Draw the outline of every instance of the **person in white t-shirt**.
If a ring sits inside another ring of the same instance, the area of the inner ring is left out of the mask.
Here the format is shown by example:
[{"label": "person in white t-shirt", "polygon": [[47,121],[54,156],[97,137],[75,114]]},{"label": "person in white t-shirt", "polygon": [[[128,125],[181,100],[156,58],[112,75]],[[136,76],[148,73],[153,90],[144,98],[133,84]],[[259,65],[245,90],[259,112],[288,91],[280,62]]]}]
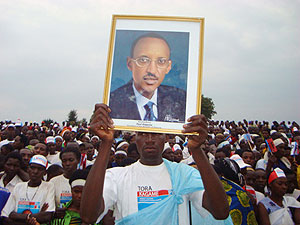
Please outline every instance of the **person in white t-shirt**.
[{"label": "person in white t-shirt", "polygon": [[3,219],[9,224],[37,224],[32,221],[36,221],[39,223],[46,223],[51,221],[52,215],[55,210],[54,193],[54,187],[52,183],[49,183],[42,180],[43,177],[46,173],[46,168],[48,163],[46,158],[41,155],[36,155],[32,157],[28,171],[30,179],[28,182],[22,182],[16,185],[7,202],[2,212]]},{"label": "person in white t-shirt", "polygon": [[64,216],[64,212],[65,210],[61,208],[63,204],[69,202],[72,198],[71,189],[69,184],[69,180],[71,176],[77,169],[80,159],[81,155],[78,148],[73,145],[69,146],[69,144],[60,154],[60,160],[61,158],[64,173],[61,175],[52,178],[49,182],[53,183],[55,188],[55,203],[57,208],[56,211],[55,216],[56,218],[60,218]]},{"label": "person in white t-shirt", "polygon": [[6,188],[9,192],[12,192],[15,186],[19,183],[24,181],[28,181],[28,174],[23,171],[22,172],[21,166],[22,168],[22,156],[17,152],[11,152],[6,156],[4,166],[4,173],[0,175],[0,187]]},{"label": "person in white t-shirt", "polygon": [[59,154],[60,153],[56,152],[56,147],[55,138],[52,136],[48,136],[46,139],[45,144],[46,142],[47,150],[48,154],[46,158],[47,158],[48,161],[52,164],[61,164],[61,160],[59,158]]},{"label": "person in white t-shirt", "polygon": [[[114,215],[118,221],[140,213],[157,204],[164,203],[164,199],[168,200],[177,195],[178,197],[175,209],[178,203],[178,214],[179,224],[189,224],[188,207],[188,200],[190,200],[199,213],[204,216],[208,214],[207,210],[217,219],[226,219],[229,213],[229,207],[224,189],[215,172],[211,166],[204,152],[200,149],[200,145],[207,139],[207,123],[205,117],[201,115],[197,115],[188,119],[188,124],[184,125],[183,133],[190,133],[197,132],[198,135],[190,136],[188,146],[192,153],[202,177],[201,179],[198,171],[184,164],[173,163],[162,159],[162,153],[166,137],[165,134],[138,132],[136,136],[136,142],[140,157],[139,161],[126,167],[120,168],[114,168],[106,170],[114,135],[113,122],[109,116],[110,108],[104,104],[96,104],[91,126],[93,133],[100,137],[102,142],[95,162],[90,172],[83,192],[81,210],[81,217],[84,222],[89,224],[100,220],[110,208],[114,208]],[[204,189],[179,196],[174,191],[173,178],[183,180],[190,182],[189,179],[193,179],[197,180],[196,186],[201,186],[203,181]],[[199,179],[195,179],[195,176],[188,177],[180,170],[186,170],[195,172]],[[158,219],[171,220],[171,216],[158,212]],[[176,173],[170,173],[172,167],[179,168]],[[150,221],[145,220],[143,224],[150,224]]]}]

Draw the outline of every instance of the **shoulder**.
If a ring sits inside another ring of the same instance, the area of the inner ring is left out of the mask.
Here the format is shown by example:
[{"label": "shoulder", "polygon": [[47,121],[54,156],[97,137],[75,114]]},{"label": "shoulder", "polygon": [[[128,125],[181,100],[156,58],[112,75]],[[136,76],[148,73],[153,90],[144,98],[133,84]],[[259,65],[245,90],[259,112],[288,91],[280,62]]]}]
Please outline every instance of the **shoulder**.
[{"label": "shoulder", "polygon": [[137,171],[138,169],[137,163],[134,163],[128,166],[122,167],[116,167],[110,168],[106,170],[105,179],[106,180],[110,180],[114,182],[119,182],[123,180],[125,180],[135,172],[133,171]]},{"label": "shoulder", "polygon": [[120,97],[119,95],[123,93],[128,93],[133,91],[132,86],[132,80],[130,81],[124,85],[118,88],[110,93],[110,97],[112,98],[116,96]]},{"label": "shoulder", "polygon": [[287,207],[298,208],[300,208],[300,202],[297,201],[294,197],[288,196],[284,196],[283,199],[284,197],[284,202]]},{"label": "shoulder", "polygon": [[265,197],[258,202],[265,206],[273,203],[273,202],[269,197]]},{"label": "shoulder", "polygon": [[124,167],[116,167],[110,168],[106,170],[106,174],[110,174],[116,176],[121,176],[125,174],[126,173],[132,169],[130,168],[136,167],[137,163],[136,162],[132,164]]},{"label": "shoulder", "polygon": [[[121,109],[122,109],[122,113],[123,115],[125,110],[126,111],[130,112],[132,109],[133,103],[135,106],[135,95],[132,86],[132,80],[126,84],[122,86],[110,93],[109,106],[112,110],[112,114],[117,113]],[[130,108],[128,104],[132,104],[130,106]],[[124,117],[119,117],[122,118]]]},{"label": "shoulder", "polygon": [[41,187],[50,188],[54,188],[54,184],[50,182],[42,181],[41,186]]},{"label": "shoulder", "polygon": [[21,183],[17,183],[14,188],[14,190],[18,190],[19,188],[19,190],[25,188],[28,184],[28,182],[19,182]]},{"label": "shoulder", "polygon": [[160,85],[158,89],[159,93],[159,94],[163,95],[167,94],[165,95],[170,95],[172,97],[176,97],[180,96],[185,98],[186,96],[186,91],[182,89],[172,86],[164,85]]},{"label": "shoulder", "polygon": [[67,178],[64,177],[62,173],[61,175],[53,177],[49,182],[56,183],[54,182],[59,182],[59,181],[67,179]]},{"label": "shoulder", "polygon": [[183,163],[177,163],[166,160],[164,160],[164,162],[167,168],[172,174],[176,174],[176,176],[178,176],[182,178],[187,177],[191,179],[201,179],[201,176],[198,170],[193,167]]}]

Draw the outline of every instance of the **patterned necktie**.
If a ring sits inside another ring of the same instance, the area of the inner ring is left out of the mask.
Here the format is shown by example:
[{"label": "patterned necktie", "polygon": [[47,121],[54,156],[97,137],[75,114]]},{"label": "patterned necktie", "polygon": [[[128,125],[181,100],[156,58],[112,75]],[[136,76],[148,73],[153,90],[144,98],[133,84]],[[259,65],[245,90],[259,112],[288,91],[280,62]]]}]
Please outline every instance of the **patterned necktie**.
[{"label": "patterned necktie", "polygon": [[146,114],[144,118],[144,120],[149,121],[155,121],[158,119],[155,116],[153,111],[153,107],[154,103],[150,101],[148,103],[144,105],[145,111],[146,109]]}]

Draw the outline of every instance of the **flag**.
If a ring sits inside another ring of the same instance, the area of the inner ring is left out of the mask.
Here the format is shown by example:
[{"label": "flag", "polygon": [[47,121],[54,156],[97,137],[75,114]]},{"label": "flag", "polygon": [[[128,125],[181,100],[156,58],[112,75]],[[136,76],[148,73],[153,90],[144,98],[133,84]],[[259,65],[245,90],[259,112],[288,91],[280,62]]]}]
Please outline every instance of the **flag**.
[{"label": "flag", "polygon": [[273,153],[277,152],[277,149],[273,142],[273,140],[274,139],[270,138],[265,141],[267,145],[270,152]]},{"label": "flag", "polygon": [[297,142],[292,142],[291,145],[291,151],[290,155],[293,156],[299,155],[299,146]]}]

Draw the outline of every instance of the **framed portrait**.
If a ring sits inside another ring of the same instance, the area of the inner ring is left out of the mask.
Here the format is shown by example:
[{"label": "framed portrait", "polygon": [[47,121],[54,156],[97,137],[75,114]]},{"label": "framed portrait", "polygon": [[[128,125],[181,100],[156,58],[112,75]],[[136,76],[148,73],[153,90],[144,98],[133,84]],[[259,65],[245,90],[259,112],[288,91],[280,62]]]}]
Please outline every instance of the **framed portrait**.
[{"label": "framed portrait", "polygon": [[154,132],[179,134],[190,116],[201,113],[201,91],[202,73],[204,18],[173,17],[113,15],[111,30],[108,56],[103,100],[111,109],[110,115],[114,122],[115,128],[119,130]]}]

